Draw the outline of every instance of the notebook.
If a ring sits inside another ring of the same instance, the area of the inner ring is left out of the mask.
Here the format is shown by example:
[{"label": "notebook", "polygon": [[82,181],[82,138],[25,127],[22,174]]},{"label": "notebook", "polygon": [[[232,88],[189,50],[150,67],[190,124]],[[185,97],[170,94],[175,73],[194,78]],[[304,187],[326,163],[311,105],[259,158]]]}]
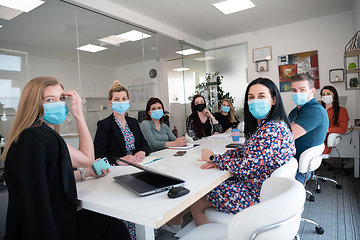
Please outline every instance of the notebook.
[{"label": "notebook", "polygon": [[182,186],[184,185],[185,181],[181,179],[162,173],[154,169],[134,163],[131,163],[125,160],[121,159],[116,159],[128,164],[144,171],[135,173],[117,176],[114,177],[115,181],[119,183],[140,196],[144,196],[165,191],[175,187]]}]

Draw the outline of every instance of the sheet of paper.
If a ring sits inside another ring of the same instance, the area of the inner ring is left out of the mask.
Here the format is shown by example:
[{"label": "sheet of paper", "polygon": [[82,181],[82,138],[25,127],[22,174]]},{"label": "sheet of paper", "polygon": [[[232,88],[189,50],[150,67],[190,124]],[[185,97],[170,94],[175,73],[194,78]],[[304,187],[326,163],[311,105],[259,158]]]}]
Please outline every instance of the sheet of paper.
[{"label": "sheet of paper", "polygon": [[189,142],[186,146],[180,147],[172,147],[169,149],[175,149],[184,150],[189,149],[195,146],[193,145],[195,144],[189,144]]}]

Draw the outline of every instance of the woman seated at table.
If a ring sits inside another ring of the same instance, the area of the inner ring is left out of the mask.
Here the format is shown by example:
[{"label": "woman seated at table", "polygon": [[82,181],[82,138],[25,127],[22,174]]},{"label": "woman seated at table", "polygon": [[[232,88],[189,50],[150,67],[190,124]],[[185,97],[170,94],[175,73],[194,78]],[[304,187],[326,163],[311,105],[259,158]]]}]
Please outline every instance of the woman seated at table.
[{"label": "woman seated at table", "polygon": [[[129,233],[122,222],[114,218],[83,209],[77,212],[78,201],[75,181],[83,181],[87,176],[98,177],[91,166],[80,170],[73,171],[73,167],[88,166],[94,163],[94,151],[91,136],[82,113],[82,102],[80,96],[74,91],[64,91],[56,78],[50,77],[37,77],[28,82],[25,86],[21,95],[12,127],[7,137],[7,143],[1,159],[5,159],[4,175],[9,194],[9,201],[7,214],[5,239],[87,239],[130,239]],[[65,100],[65,96],[71,97],[71,112],[76,120],[79,138],[79,149],[68,146],[59,134],[54,130],[54,126],[60,124],[65,120],[68,111]],[[106,175],[110,171],[103,168],[101,177]]]},{"label": "woman seated at table", "polygon": [[239,123],[239,122],[234,113],[235,113],[233,105],[230,99],[223,99],[222,104],[221,102],[221,107],[220,111],[214,114],[214,116],[218,121],[222,127],[222,132],[231,131],[232,128],[236,128]]},{"label": "woman seated at table", "polygon": [[172,132],[170,128],[164,123],[164,107],[162,102],[160,99],[152,97],[148,100],[146,108],[146,118],[140,125],[142,132],[150,147],[152,152],[171,147],[177,147],[186,146],[187,142],[186,137],[176,138]]},{"label": "woman seated at table", "polygon": [[329,127],[327,135],[325,141],[325,145],[324,154],[329,154],[332,148],[327,146],[327,136],[332,133],[346,134],[349,118],[346,108],[340,107],[339,103],[339,99],[337,91],[334,87],[330,86],[326,86],[322,88],[320,93],[321,97],[321,101],[322,106],[326,109],[328,115],[329,121]]},{"label": "woman seated at table", "polygon": [[186,126],[188,134],[193,140],[197,140],[203,137],[210,136],[214,134],[215,132],[220,133],[222,132],[222,127],[216,119],[210,112],[210,111],[206,109],[206,105],[205,100],[201,95],[194,95],[191,105],[192,114],[187,118],[186,122]]},{"label": "woman seated at table", "polygon": [[235,214],[240,211],[255,204],[259,203],[260,191],[263,182],[270,176],[273,171],[287,162],[295,153],[295,141],[285,112],[280,94],[276,86],[271,80],[264,78],[258,78],[250,83],[246,90],[244,108],[245,130],[244,129],[246,139],[244,144],[234,149],[229,150],[222,154],[216,154],[208,149],[202,149],[201,160],[207,162],[200,168],[204,169],[215,168],[232,172],[233,177],[225,181],[202,198],[190,207],[196,226],[209,223],[204,212],[207,208],[213,207],[222,212],[231,214]]},{"label": "woman seated at table", "polygon": [[120,158],[131,162],[138,163],[143,161],[146,155],[148,155],[151,151],[149,146],[143,135],[138,122],[136,119],[126,116],[125,113],[130,107],[129,100],[129,94],[127,89],[119,83],[116,79],[109,90],[108,96],[109,102],[114,112],[108,117],[102,120],[98,121],[94,142],[95,154],[96,158],[108,157],[107,158],[111,164],[125,165],[123,163],[115,158]]}]

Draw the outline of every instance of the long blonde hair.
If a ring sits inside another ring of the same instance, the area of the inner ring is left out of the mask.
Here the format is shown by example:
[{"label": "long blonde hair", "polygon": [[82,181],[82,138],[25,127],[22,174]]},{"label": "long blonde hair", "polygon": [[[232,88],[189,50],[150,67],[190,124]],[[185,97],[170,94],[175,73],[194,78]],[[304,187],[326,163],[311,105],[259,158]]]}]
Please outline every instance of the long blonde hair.
[{"label": "long blonde hair", "polygon": [[[224,101],[228,102],[230,109],[228,117],[231,123],[237,122],[236,121],[235,116],[234,111],[235,113],[233,105],[230,99],[223,99],[222,103],[220,104],[222,105]],[[223,113],[222,109],[220,109],[220,112]]]},{"label": "long blonde hair", "polygon": [[118,92],[125,91],[127,95],[128,100],[129,98],[129,94],[128,90],[125,86],[121,85],[119,81],[117,80],[115,80],[109,90],[108,97],[109,100],[111,100],[113,96],[114,91],[115,92]]},{"label": "long blonde hair", "polygon": [[51,85],[60,85],[57,79],[53,77],[43,76],[42,77],[38,77],[31,80],[26,84],[23,90],[19,101],[17,113],[16,113],[13,124],[6,138],[6,144],[3,152],[1,156],[3,160],[5,160],[9,149],[13,142],[16,142],[21,132],[25,129],[30,127],[39,126],[43,123],[42,118],[44,115],[43,102],[43,96],[42,96],[44,88]]}]

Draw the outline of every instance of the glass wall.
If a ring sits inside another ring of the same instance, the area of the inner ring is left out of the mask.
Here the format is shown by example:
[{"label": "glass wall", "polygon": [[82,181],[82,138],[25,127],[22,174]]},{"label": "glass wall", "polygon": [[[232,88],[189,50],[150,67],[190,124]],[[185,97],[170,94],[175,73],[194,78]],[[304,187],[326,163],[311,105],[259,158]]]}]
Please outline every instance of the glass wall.
[{"label": "glass wall", "polygon": [[[175,102],[181,105],[180,109],[176,113],[175,119],[181,119],[176,121],[178,125],[182,126],[182,134],[186,133],[185,123],[186,119],[191,113],[190,103],[194,94],[199,92],[206,100],[208,109],[213,113],[219,111],[222,95],[218,89],[221,88],[223,95],[228,94],[233,100],[235,110],[235,114],[240,121],[243,120],[243,107],[245,90],[248,84],[247,75],[247,48],[246,44],[237,45],[220,48],[216,48],[214,36],[210,36],[204,37],[202,41],[198,39],[191,39],[186,41],[182,41],[179,45],[180,51],[194,51],[190,54],[181,56],[183,57],[168,61],[169,83],[169,100],[175,107]],[[216,85],[216,73],[221,77],[222,81],[221,85]],[[179,69],[179,72],[175,72],[174,69]]]},{"label": "glass wall", "polygon": [[[109,89],[114,80],[119,80],[121,84],[127,87],[130,92],[131,108],[128,115],[137,117],[138,110],[144,110],[149,97],[160,95],[159,59],[157,33],[150,30],[144,29],[107,16],[56,0],[48,0],[42,5],[28,13],[21,14],[9,20],[0,19],[0,67],[0,90],[0,111],[1,117],[5,111],[6,121],[0,120],[0,134],[5,136],[8,132],[15,114],[20,93],[27,82],[33,78],[40,76],[53,76],[58,78],[66,90],[76,90],[84,100],[84,114],[91,133],[95,134],[97,121],[109,115],[111,111],[107,97]],[[65,122],[60,125],[60,134],[72,134],[77,132],[73,117],[69,114]],[[95,50],[87,49],[88,46],[97,48]],[[68,98],[67,102],[70,109],[70,102]]]}]

